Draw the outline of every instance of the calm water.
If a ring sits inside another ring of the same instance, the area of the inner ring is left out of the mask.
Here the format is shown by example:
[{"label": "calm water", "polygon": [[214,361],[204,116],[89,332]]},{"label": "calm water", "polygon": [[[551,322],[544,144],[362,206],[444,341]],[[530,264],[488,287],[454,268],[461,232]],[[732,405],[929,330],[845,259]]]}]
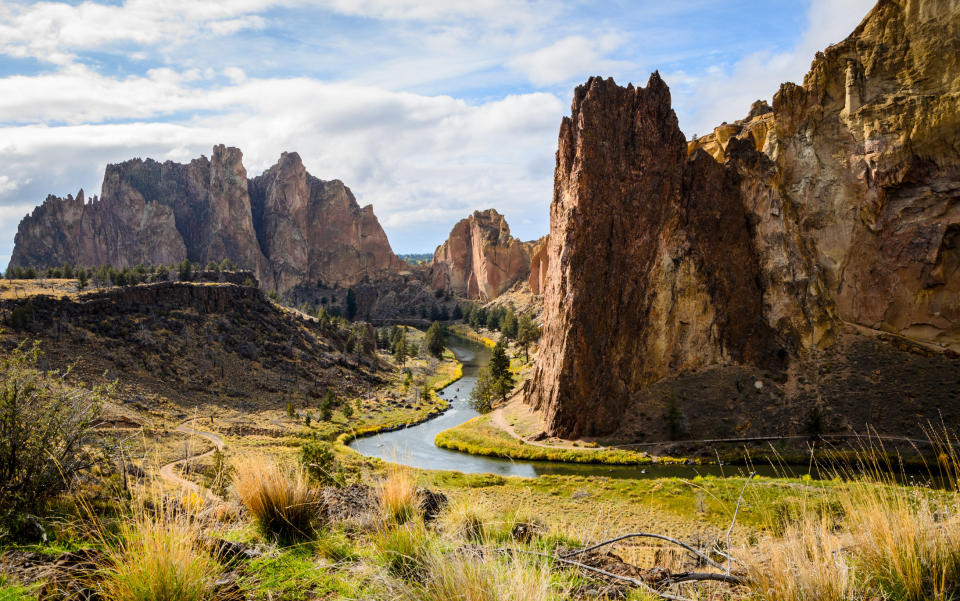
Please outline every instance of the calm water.
[{"label": "calm water", "polygon": [[[528,461],[517,461],[471,455],[436,447],[434,437],[440,432],[458,425],[478,415],[469,405],[469,396],[475,383],[478,370],[489,362],[489,349],[458,338],[448,338],[447,345],[463,364],[463,378],[438,392],[451,403],[451,408],[440,416],[410,428],[356,439],[349,446],[362,454],[423,469],[452,470],[467,473],[490,473],[508,476],[536,477],[540,475],[591,475],[623,478],[693,477],[697,475],[736,475],[747,472],[745,467],[708,465],[704,466],[672,465],[622,466],[589,465]],[[757,466],[752,468],[762,475],[783,475],[769,466]]]}]

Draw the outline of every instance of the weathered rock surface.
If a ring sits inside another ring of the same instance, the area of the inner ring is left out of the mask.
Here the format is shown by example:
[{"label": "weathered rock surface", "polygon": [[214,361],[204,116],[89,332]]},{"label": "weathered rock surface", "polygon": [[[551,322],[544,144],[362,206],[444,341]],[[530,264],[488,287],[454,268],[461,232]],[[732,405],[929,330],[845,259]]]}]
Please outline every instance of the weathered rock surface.
[{"label": "weathered rock surface", "polygon": [[527,278],[530,267],[530,245],[513,238],[505,219],[494,208],[483,211],[478,211],[455,225],[446,241],[436,249],[431,268],[430,279],[434,288],[444,290],[473,299],[491,300],[518,281]]},{"label": "weathered rock surface", "polygon": [[119,268],[141,264],[168,264],[186,259],[203,264],[226,258],[254,272],[264,287],[285,292],[302,283],[346,286],[402,268],[370,206],[360,208],[349,189],[339,181],[324,182],[308,174],[297,153],[284,153],[277,165],[252,180],[247,178],[240,149],[215,146],[211,158],[201,157],[186,164],[137,159],[106,167],[101,198],[86,202],[82,192],[75,198],[50,197],[20,223],[10,266],[54,266],[69,262],[78,265],[91,266],[109,263]]},{"label": "weathered rock surface", "polygon": [[[536,282],[544,294],[544,335],[536,371],[526,386],[526,401],[543,411],[550,433],[568,436],[611,434],[640,439],[664,434],[651,426],[669,413],[723,404],[731,412],[732,434],[797,433],[808,410],[824,411],[831,427],[850,430],[880,423],[877,411],[850,406],[849,399],[878,404],[902,402],[904,383],[921,399],[907,411],[915,422],[957,412],[960,390],[939,376],[957,372],[956,356],[935,349],[960,348],[960,127],[960,3],[956,0],[882,0],[848,39],[818,54],[802,86],[783,84],[771,107],[756,102],[747,118],[688,144],[678,128],[666,86],[655,73],[646,88],[619,87],[611,80],[592,79],[575,91],[571,116],[561,123],[550,231]],[[907,364],[903,352],[931,354],[924,375],[879,373],[877,366]],[[827,376],[823,365],[828,362],[842,372]],[[861,389],[867,381],[875,383],[867,399]],[[900,419],[891,429],[910,428]],[[696,432],[707,439],[717,432]]]},{"label": "weathered rock surface", "polygon": [[528,283],[531,292],[536,295],[541,295],[546,286],[546,275],[549,269],[549,255],[547,251],[548,247],[549,236],[544,236],[535,242],[531,249],[530,256],[530,273]]}]

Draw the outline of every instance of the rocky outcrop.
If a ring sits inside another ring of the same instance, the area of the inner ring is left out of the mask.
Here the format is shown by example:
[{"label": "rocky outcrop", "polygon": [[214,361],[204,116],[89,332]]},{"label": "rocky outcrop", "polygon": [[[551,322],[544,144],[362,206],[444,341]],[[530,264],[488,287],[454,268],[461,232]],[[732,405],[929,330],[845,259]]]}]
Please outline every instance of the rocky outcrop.
[{"label": "rocky outcrop", "polygon": [[66,263],[89,266],[108,263],[120,268],[140,264],[167,264],[187,259],[201,264],[226,259],[254,272],[264,287],[285,292],[303,283],[345,286],[402,268],[370,206],[360,208],[349,189],[339,181],[324,182],[308,174],[297,153],[284,153],[277,165],[252,180],[247,178],[240,149],[215,146],[211,158],[201,157],[186,164],[137,159],[106,167],[101,197],[87,202],[82,193],[63,199],[51,196],[20,223],[10,266],[54,266]]},{"label": "rocky outcrop", "polygon": [[[935,348],[960,348],[960,3],[955,0],[882,0],[846,41],[818,54],[803,85],[783,84],[771,107],[756,102],[747,118],[688,144],[678,128],[666,86],[655,73],[646,88],[621,87],[595,77],[575,91],[571,117],[562,121],[547,249],[544,294],[544,334],[535,373],[526,386],[526,400],[544,413],[550,433],[570,436],[617,433],[632,438],[656,435],[637,424],[652,422],[686,402],[692,412],[723,395],[726,408],[737,413],[735,434],[762,433],[764,428],[795,433],[808,409],[841,415],[872,415],[841,403],[839,397],[860,398],[862,402],[898,402],[886,393],[914,384],[924,401],[911,407],[915,423],[921,416],[936,418],[947,397],[960,402],[955,390],[943,391],[944,379],[882,373],[879,365],[896,365],[904,344],[932,356],[927,373],[953,373],[956,361]],[[781,421],[752,420],[749,401],[755,408],[773,404]],[[867,401],[855,388],[867,381],[876,382],[873,400]],[[823,364],[843,365],[842,377],[826,377]],[[881,332],[879,347],[859,340]],[[852,430],[867,424],[844,422]]]},{"label": "rocky outcrop", "polygon": [[547,251],[548,247],[549,236],[543,236],[532,245],[530,256],[530,272],[528,282],[530,290],[534,295],[542,295],[546,284],[546,276],[549,269],[549,255]]},{"label": "rocky outcrop", "polygon": [[505,218],[493,209],[475,212],[455,225],[446,241],[436,249],[431,267],[430,279],[435,289],[444,290],[473,299],[491,300],[518,281],[527,278],[530,267],[530,246],[512,237]]}]

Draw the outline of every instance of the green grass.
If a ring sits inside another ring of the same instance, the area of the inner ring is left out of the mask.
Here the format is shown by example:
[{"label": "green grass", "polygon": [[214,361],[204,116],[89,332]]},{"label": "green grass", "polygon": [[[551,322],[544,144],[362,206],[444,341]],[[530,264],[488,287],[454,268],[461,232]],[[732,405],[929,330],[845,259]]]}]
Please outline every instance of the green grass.
[{"label": "green grass", "polygon": [[36,601],[38,597],[32,591],[35,587],[22,586],[11,583],[5,575],[0,574],[0,601]]},{"label": "green grass", "polygon": [[435,444],[440,447],[476,455],[525,460],[618,465],[640,465],[652,463],[652,458],[645,453],[628,450],[600,449],[571,449],[549,448],[526,444],[514,438],[492,424],[490,415],[483,415],[436,435]]},{"label": "green grass", "polygon": [[319,559],[313,545],[302,545],[276,551],[253,560],[247,566],[241,587],[247,591],[252,598],[276,601],[296,601],[329,597],[359,598],[361,586],[350,574],[332,569]]}]

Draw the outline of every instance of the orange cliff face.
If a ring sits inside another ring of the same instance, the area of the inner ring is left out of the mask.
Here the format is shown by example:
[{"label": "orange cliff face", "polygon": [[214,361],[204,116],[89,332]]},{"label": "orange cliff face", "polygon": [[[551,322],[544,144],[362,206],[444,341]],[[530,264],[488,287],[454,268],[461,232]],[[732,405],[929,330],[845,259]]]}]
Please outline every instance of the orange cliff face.
[{"label": "orange cliff face", "polygon": [[436,249],[431,267],[430,280],[435,289],[448,290],[458,295],[473,299],[488,300],[495,298],[515,283],[527,278],[530,267],[529,245],[512,237],[505,218],[493,209],[478,211],[455,225],[446,241]]},{"label": "orange cliff face", "polygon": [[[551,433],[567,436],[606,434],[646,439],[662,436],[665,407],[671,404],[709,419],[689,419],[701,438],[769,433],[798,433],[809,410],[824,410],[831,430],[861,430],[867,425],[904,429],[940,412],[960,413],[960,397],[951,376],[960,366],[946,348],[960,349],[960,199],[960,3],[955,0],[882,0],[848,39],[818,54],[802,86],[784,84],[770,106],[756,103],[745,121],[721,126],[713,134],[688,143],[678,129],[666,86],[655,73],[646,88],[623,88],[595,77],[575,91],[571,116],[561,125],[549,240],[535,255],[537,282],[544,294],[544,333],[536,371],[526,385],[525,400],[542,411]],[[895,345],[877,331],[906,337]],[[922,397],[907,409],[902,399]]]},{"label": "orange cliff face", "polygon": [[141,264],[167,264],[188,259],[201,264],[226,259],[254,272],[265,288],[286,292],[299,285],[348,286],[382,274],[392,274],[403,269],[370,207],[360,208],[349,189],[337,180],[326,182],[309,175],[296,153],[284,153],[277,164],[258,177],[248,180],[240,149],[215,146],[211,158],[201,157],[186,164],[137,159],[106,167],[101,198],[86,202],[81,191],[77,198],[50,197],[19,224],[11,266],[56,266],[69,263],[88,267],[108,263],[121,268]]}]

